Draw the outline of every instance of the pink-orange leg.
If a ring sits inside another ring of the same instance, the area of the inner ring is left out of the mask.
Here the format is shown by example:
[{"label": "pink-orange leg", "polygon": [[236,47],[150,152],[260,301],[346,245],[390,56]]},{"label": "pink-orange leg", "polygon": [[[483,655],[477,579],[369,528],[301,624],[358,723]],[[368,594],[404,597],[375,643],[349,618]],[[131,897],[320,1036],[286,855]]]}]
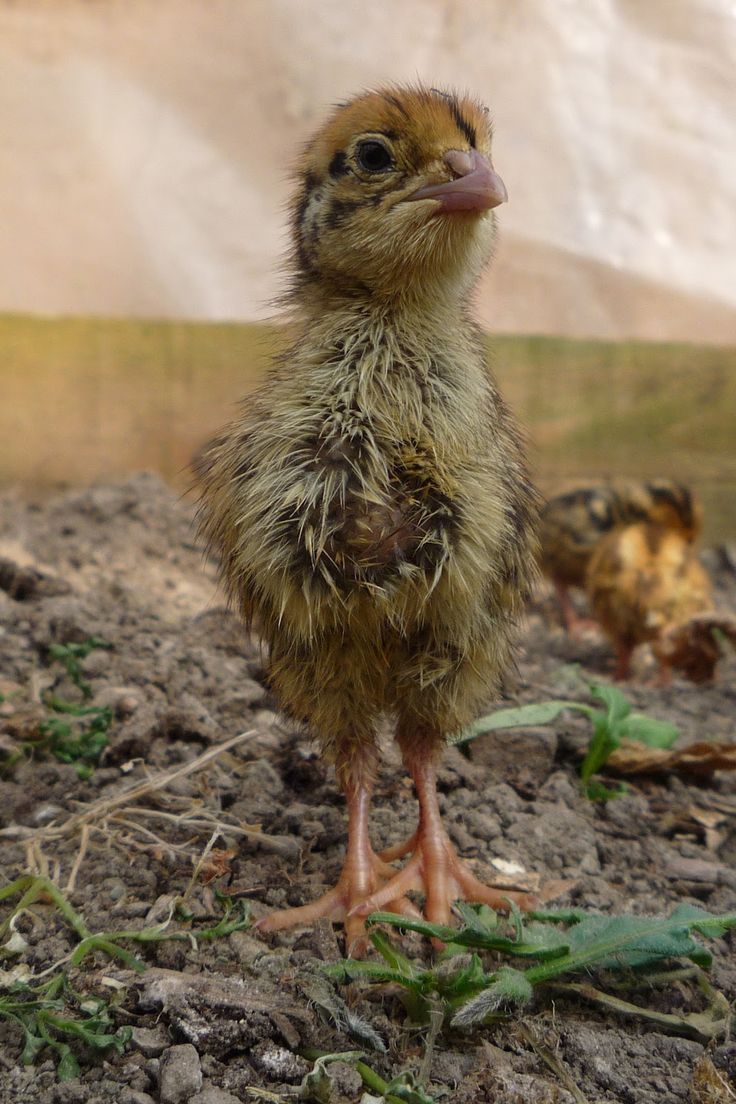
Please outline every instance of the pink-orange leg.
[{"label": "pink-orange leg", "polygon": [[413,853],[404,868],[393,876],[386,884],[352,908],[353,915],[362,917],[375,910],[392,907],[390,902],[404,898],[408,891],[416,889],[425,895],[425,916],[431,923],[446,924],[450,921],[452,903],[458,899],[486,903],[497,909],[508,910],[509,898],[524,908],[532,907],[533,900],[527,895],[488,887],[477,879],[458,856],[442,824],[437,795],[435,766],[431,753],[425,756],[417,755],[407,759],[406,765],[414,781],[420,808],[419,827],[410,840],[383,853],[382,858],[396,858],[412,848]]},{"label": "pink-orange leg", "polygon": [[631,677],[631,663],[634,647],[624,644],[619,644],[616,649],[617,661],[613,676],[617,680],[624,680]]},{"label": "pink-orange leg", "polygon": [[590,618],[580,617],[574,605],[568,587],[562,583],[556,582],[555,587],[565,627],[569,635],[574,639],[578,639],[587,631],[597,627],[597,622]]},{"label": "pink-orange leg", "polygon": [[[272,913],[258,922],[255,927],[267,932],[280,930],[300,924],[309,924],[321,917],[345,920],[346,948],[349,954],[358,955],[364,953],[367,943],[364,920],[367,911],[359,911],[361,905],[397,872],[374,852],[369,840],[368,823],[371,789],[368,784],[360,784],[347,790],[348,828],[348,843],[344,866],[336,886],[314,902],[300,907],[289,908]],[[415,906],[401,894],[389,894],[387,899],[392,911],[416,917],[420,915]]]}]

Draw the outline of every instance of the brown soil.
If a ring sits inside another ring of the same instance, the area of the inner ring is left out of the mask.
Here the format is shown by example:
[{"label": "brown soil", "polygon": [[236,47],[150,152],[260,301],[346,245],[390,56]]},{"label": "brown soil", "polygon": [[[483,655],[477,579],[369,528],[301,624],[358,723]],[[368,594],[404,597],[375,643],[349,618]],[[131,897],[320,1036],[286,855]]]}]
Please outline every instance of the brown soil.
[{"label": "brown soil", "polygon": [[[206,886],[199,877],[187,900],[199,928],[220,916],[214,888],[250,898],[256,918],[275,906],[304,903],[337,878],[345,839],[343,804],[332,777],[305,740],[278,718],[263,677],[261,657],[216,596],[214,576],[192,539],[191,510],[154,477],[141,476],[124,483],[66,494],[40,506],[9,496],[0,502],[0,661],[4,752],[37,717],[44,691],[72,700],[79,692],[49,652],[50,645],[102,636],[112,647],[93,651],[81,663],[95,703],[112,705],[115,717],[100,765],[87,781],[45,753],[17,761],[0,780],[0,821],[3,831],[4,879],[16,877],[32,862],[64,888],[81,856],[69,895],[92,931],[140,927],[165,919],[171,899],[187,891],[195,864],[221,822],[214,846],[229,870]],[[466,751],[449,749],[440,777],[445,820],[460,851],[488,881],[500,876],[492,858],[571,884],[559,902],[607,911],[661,912],[684,900],[720,913],[736,909],[736,788],[733,775],[717,774],[700,783],[676,776],[638,779],[627,795],[601,805],[582,798],[575,773],[586,724],[566,713],[554,726],[479,739]],[[332,1052],[360,1049],[353,1039],[326,1023],[309,997],[315,962],[339,958],[340,931],[323,922],[312,929],[265,938],[245,931],[208,943],[164,942],[137,949],[151,968],[139,977],[102,958],[88,959],[75,979],[80,987],[113,994],[105,978],[124,982],[117,1020],[136,1026],[135,1042],[121,1058],[109,1052],[104,1062],[80,1051],[82,1079],[57,1086],[49,1058],[28,1069],[18,1065],[21,1037],[13,1026],[0,1026],[5,1102],[46,1100],[59,1104],[143,1104],[177,1098],[169,1080],[197,1057],[180,1044],[195,1044],[203,1079],[201,1104],[290,1099],[311,1064],[295,1052],[309,1046]],[[589,1101],[675,1104],[690,1101],[693,1070],[704,1050],[699,1043],[611,1017],[567,998],[555,1005],[540,999],[529,1015],[471,1035],[442,1035],[435,1045],[430,1078],[458,1104]],[[518,672],[506,688],[511,702],[580,695],[581,676],[608,679],[613,659],[598,637],[572,643],[558,628],[552,602],[542,594],[528,616]],[[712,686],[697,688],[678,681],[663,689],[632,682],[624,688],[636,707],[678,724],[682,742],[733,738],[736,661],[726,657]],[[424,1034],[407,1024],[393,995],[357,990],[342,995],[384,1040],[386,1052],[366,1052],[369,1064],[386,1078],[421,1062]],[[246,730],[251,735],[198,770],[92,822],[88,833],[53,831],[81,809],[157,772],[178,767]],[[417,812],[414,798],[388,741],[372,821],[375,844],[386,847],[411,833]],[[61,958],[71,946],[66,926],[42,904],[20,923],[36,971]],[[736,579],[727,557],[713,550],[707,558],[725,608],[736,608]],[[715,946],[714,983],[732,1001],[736,977],[729,936]],[[347,1064],[336,1071],[333,1101],[360,1101],[360,1080]],[[723,1076],[734,1075],[735,1050],[724,1042],[712,1055]],[[554,1054],[567,1084],[540,1057],[545,1046]],[[406,939],[410,955],[429,955],[424,943]]]}]

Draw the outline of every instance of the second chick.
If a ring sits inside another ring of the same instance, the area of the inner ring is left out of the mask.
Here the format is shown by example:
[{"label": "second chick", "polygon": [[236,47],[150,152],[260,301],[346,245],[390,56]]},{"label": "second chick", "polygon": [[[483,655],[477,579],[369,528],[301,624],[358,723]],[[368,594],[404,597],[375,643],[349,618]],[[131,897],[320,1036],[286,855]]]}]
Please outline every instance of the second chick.
[{"label": "second chick", "polygon": [[543,510],[540,527],[541,567],[544,573],[554,584],[566,630],[576,636],[587,623],[576,611],[570,595],[570,588],[585,588],[586,575],[591,558],[602,539],[619,527],[636,523],[649,523],[695,536],[695,532],[687,529],[688,514],[692,525],[697,525],[689,490],[667,479],[654,479],[646,482],[630,479],[617,479],[577,487],[549,498]]},{"label": "second chick", "polygon": [[672,628],[713,610],[713,591],[710,578],[697,557],[694,541],[700,526],[700,510],[691,493],[682,486],[672,485],[673,491],[660,501],[659,524],[649,520],[616,528],[603,537],[591,556],[586,575],[586,588],[591,609],[612,641],[617,654],[616,678],[626,678],[630,673],[632,653],[640,643],[651,642],[660,662],[663,677],[668,677],[670,664],[664,651],[656,646]]}]

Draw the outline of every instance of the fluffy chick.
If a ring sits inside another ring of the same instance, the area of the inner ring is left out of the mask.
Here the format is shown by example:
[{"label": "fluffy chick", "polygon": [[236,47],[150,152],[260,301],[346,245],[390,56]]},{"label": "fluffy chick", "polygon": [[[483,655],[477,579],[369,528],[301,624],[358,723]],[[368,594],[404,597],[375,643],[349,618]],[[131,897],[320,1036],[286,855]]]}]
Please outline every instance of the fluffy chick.
[{"label": "fluffy chick", "polygon": [[[492,249],[495,207],[507,197],[492,164],[488,111],[473,99],[416,86],[366,93],[339,107],[305,148],[293,207],[292,344],[273,364],[267,383],[247,401],[243,414],[200,458],[202,533],[221,559],[223,581],[235,606],[268,644],[270,678],[283,710],[316,736],[346,795],[349,816],[347,856],[337,887],[315,903],[271,915],[260,926],[269,931],[327,915],[345,919],[348,946],[360,950],[366,914],[381,906],[416,913],[405,893],[414,888],[425,893],[427,917],[446,923],[452,901],[461,896],[502,906],[502,895],[476,881],[457,857],[442,826],[435,787],[435,768],[447,736],[463,728],[494,691],[511,655],[514,630],[534,571],[537,498],[528,478],[520,437],[488,371],[481,337],[467,315],[467,297]],[[377,767],[376,727],[384,713],[395,718],[397,740],[415,784],[420,807],[419,827],[408,843],[379,858],[368,841],[368,809]],[[412,853],[399,873],[385,860]]]},{"label": "fluffy chick", "polygon": [[637,522],[648,522],[682,532],[688,510],[684,497],[689,495],[687,489],[669,480],[657,479],[646,482],[631,480],[613,480],[582,486],[552,497],[545,503],[540,520],[541,567],[543,572],[555,585],[565,626],[572,635],[577,635],[586,622],[578,616],[569,593],[571,587],[581,588],[585,586],[587,569],[592,554],[603,537],[616,527]]},{"label": "fluffy chick", "polygon": [[[698,559],[693,543],[699,529],[700,511],[687,488],[676,486],[662,494],[656,521],[649,520],[616,528],[603,537],[591,556],[586,575],[586,588],[591,608],[613,643],[618,657],[616,676],[622,678],[629,675],[632,652],[639,643],[654,641],[654,648],[671,634],[673,629],[713,609],[713,596],[710,578]],[[667,666],[664,653],[660,652],[660,663]]]}]

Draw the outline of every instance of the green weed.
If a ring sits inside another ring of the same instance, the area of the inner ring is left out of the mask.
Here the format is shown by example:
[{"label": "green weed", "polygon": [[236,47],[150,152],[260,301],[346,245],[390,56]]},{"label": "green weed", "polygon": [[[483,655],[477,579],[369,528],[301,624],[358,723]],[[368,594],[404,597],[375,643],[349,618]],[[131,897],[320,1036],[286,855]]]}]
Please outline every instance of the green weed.
[{"label": "green weed", "polygon": [[313,1069],[304,1077],[299,1090],[300,1098],[328,1104],[333,1097],[332,1083],[329,1072],[329,1065],[335,1061],[351,1063],[363,1079],[363,1085],[372,1094],[363,1096],[364,1101],[384,1100],[389,1104],[437,1104],[436,1097],[427,1095],[411,1071],[403,1071],[389,1082],[384,1079],[363,1060],[364,1054],[358,1051],[327,1053],[309,1047],[299,1052],[314,1063]]},{"label": "green weed", "polygon": [[674,725],[634,711],[622,692],[616,688],[593,682],[589,684],[591,696],[602,704],[602,709],[577,701],[553,700],[500,710],[477,721],[458,736],[453,742],[458,744],[467,742],[484,733],[508,728],[545,725],[554,721],[563,711],[572,710],[582,713],[590,720],[593,730],[588,747],[580,768],[583,791],[590,799],[605,799],[617,796],[626,790],[622,784],[615,790],[607,788],[600,780],[593,777],[604,766],[612,752],[620,746],[623,739],[635,740],[650,747],[670,748],[679,736],[679,731]]},{"label": "green weed", "polygon": [[49,648],[49,655],[54,659],[62,663],[65,668],[70,679],[80,690],[85,699],[91,698],[92,692],[90,685],[83,677],[80,661],[88,656],[94,649],[111,649],[111,644],[103,639],[93,636],[82,642],[65,644],[57,643],[52,643]]},{"label": "green weed", "polygon": [[[457,903],[464,924],[459,929],[387,913],[374,913],[368,919],[371,940],[384,962],[346,961],[324,968],[333,981],[348,982],[361,979],[394,986],[413,1022],[428,1022],[431,1011],[440,1006],[446,1026],[467,1028],[507,1016],[512,1008],[523,1008],[538,994],[551,991],[574,994],[617,1013],[647,1019],[668,1031],[707,1042],[726,1033],[730,1019],[727,1001],[711,987],[703,971],[711,962],[711,952],[696,936],[717,938],[736,926],[736,914],[713,916],[697,906],[679,905],[668,917],[608,916],[577,910],[536,911],[523,916],[515,906],[505,922],[489,907]],[[706,1011],[671,1015],[634,1004],[593,986],[589,979],[594,972],[616,980],[614,987],[662,984],[690,977],[709,1002]],[[449,945],[438,962],[428,968],[402,955],[381,931],[374,928],[384,922],[404,931],[414,931]],[[488,973],[479,952],[490,952],[507,958]],[[695,966],[662,970],[670,960],[688,958]]]},{"label": "green weed", "polygon": [[38,724],[38,739],[26,739],[19,744],[18,754],[7,759],[4,766],[11,767],[20,755],[47,751],[61,762],[73,764],[79,777],[84,780],[90,777],[108,741],[108,733],[113,721],[113,712],[110,707],[91,704],[92,688],[82,675],[81,661],[94,650],[112,646],[100,637],[92,637],[83,642],[66,644],[52,643],[49,649],[49,657],[63,665],[71,681],[81,693],[81,701],[67,701],[50,692],[43,697],[43,704],[49,715]]},{"label": "green weed", "polygon": [[[151,928],[93,933],[60,890],[45,876],[25,875],[0,889],[0,903],[19,898],[0,925],[0,958],[20,957],[21,962],[10,970],[0,972],[0,1018],[13,1022],[22,1030],[25,1042],[21,1057],[23,1064],[33,1065],[42,1049],[49,1048],[57,1055],[57,1077],[62,1081],[79,1076],[79,1067],[69,1043],[78,1042],[103,1053],[113,1047],[121,1054],[131,1035],[127,1026],[115,1027],[110,1003],[102,998],[80,994],[70,983],[69,971],[79,966],[90,954],[101,953],[138,972],[144,972],[147,964],[121,944],[128,943],[144,944],[174,940],[189,942],[219,938],[250,927],[249,907],[240,900],[235,905],[227,898],[220,898],[225,913],[217,924],[204,929],[168,930],[175,911],[164,922]],[[40,903],[51,905],[67,924],[77,941],[72,950],[61,960],[35,976],[21,961],[26,945],[16,926],[21,915]]]}]

